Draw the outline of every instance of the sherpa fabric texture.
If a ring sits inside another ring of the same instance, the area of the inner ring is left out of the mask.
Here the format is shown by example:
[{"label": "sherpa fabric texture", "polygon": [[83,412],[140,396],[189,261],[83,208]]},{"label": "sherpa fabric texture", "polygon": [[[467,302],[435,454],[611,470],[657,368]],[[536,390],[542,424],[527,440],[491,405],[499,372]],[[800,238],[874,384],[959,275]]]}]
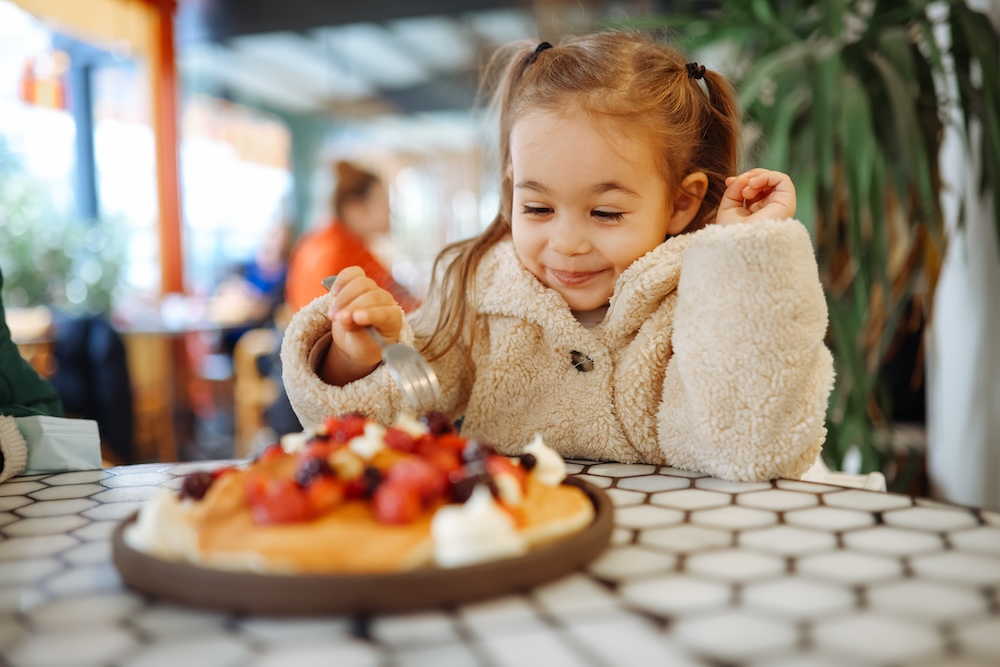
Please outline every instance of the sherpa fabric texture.
[{"label": "sherpa fabric texture", "polygon": [[[474,335],[433,364],[443,391],[442,409],[453,418],[464,416],[462,434],[490,443],[505,454],[518,454],[537,432],[566,458],[664,464],[731,480],[750,481],[800,477],[816,459],[825,437],[825,412],[833,381],[832,356],[824,344],[827,310],[810,239],[803,225],[792,219],[711,227],[670,239],[633,263],[619,278],[603,323],[593,328],[582,327],[558,293],[545,287],[520,264],[509,239],[492,248],[481,263],[471,294],[477,315]],[[365,378],[339,388],[319,379],[310,361],[316,347],[329,344],[330,323],[325,314],[330,296],[321,296],[294,317],[285,334],[281,352],[287,395],[303,424],[319,423],[328,416],[357,410],[386,425],[408,406],[385,368],[381,366]],[[419,312],[405,321],[401,341],[418,345],[428,332]],[[573,362],[586,356],[594,368],[584,373]]]}]

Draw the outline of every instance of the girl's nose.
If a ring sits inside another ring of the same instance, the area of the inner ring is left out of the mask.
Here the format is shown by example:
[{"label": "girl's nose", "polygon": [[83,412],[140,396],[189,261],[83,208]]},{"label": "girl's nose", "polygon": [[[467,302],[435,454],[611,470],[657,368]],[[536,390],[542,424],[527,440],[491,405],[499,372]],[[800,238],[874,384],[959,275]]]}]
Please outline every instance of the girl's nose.
[{"label": "girl's nose", "polygon": [[592,249],[586,225],[568,215],[561,215],[548,226],[549,232],[548,246],[554,251],[564,255],[586,254]]}]

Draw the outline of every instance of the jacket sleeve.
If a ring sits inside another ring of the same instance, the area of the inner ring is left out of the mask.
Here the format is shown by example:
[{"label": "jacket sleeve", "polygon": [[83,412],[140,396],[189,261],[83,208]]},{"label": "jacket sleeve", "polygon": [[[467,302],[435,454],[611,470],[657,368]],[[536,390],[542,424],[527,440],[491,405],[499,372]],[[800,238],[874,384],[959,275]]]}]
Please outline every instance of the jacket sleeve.
[{"label": "jacket sleeve", "polygon": [[667,366],[662,401],[658,414],[659,439],[666,461],[673,466],[702,471],[729,480],[754,481],[783,477],[799,478],[815,460],[824,442],[826,409],[833,382],[833,358],[824,343],[827,326],[827,308],[808,231],[795,220],[782,220],[741,225],[711,226],[696,233],[685,250],[675,314],[672,357]]},{"label": "jacket sleeve", "polygon": [[[317,375],[316,368],[331,344],[330,322],[326,315],[331,295],[323,295],[294,315],[286,330],[281,347],[283,380],[290,403],[303,425],[318,424],[329,416],[358,410],[381,424],[391,424],[400,413],[413,412],[385,366],[380,364],[370,375],[341,387],[327,384]],[[464,365],[467,358],[464,346],[458,345],[442,358],[431,364],[438,377],[443,396],[441,405],[433,406],[456,418],[464,408],[464,397],[468,394],[463,378],[468,378]],[[419,346],[421,338],[414,333],[414,315],[405,318],[399,342]]]}]

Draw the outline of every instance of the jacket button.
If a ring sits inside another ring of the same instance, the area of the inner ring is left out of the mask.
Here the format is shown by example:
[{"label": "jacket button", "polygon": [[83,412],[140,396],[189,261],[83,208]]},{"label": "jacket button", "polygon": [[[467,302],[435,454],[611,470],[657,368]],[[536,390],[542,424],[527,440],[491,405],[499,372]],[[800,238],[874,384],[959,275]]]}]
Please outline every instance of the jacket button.
[{"label": "jacket button", "polygon": [[588,356],[578,351],[571,351],[571,360],[574,367],[581,372],[588,372],[594,370],[594,361]]}]

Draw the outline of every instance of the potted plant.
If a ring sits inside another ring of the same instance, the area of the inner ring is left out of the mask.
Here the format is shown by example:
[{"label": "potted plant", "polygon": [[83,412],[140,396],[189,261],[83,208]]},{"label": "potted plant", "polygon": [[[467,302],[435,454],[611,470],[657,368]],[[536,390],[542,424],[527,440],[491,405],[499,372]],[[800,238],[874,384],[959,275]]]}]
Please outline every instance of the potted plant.
[{"label": "potted plant", "polygon": [[[904,339],[918,336],[932,312],[932,298],[946,242],[941,206],[944,187],[937,162],[945,124],[953,122],[967,139],[971,125],[979,124],[983,141],[966,149],[979,152],[983,167],[982,189],[1000,196],[1000,40],[987,19],[962,0],[934,3],[924,0],[744,0],[736,2],[699,3],[688,12],[660,19],[690,51],[705,54],[734,81],[749,121],[748,152],[752,164],[789,172],[798,188],[799,216],[813,236],[830,310],[830,344],[836,360],[837,380],[828,410],[829,434],[823,456],[834,468],[843,468],[847,457],[859,455],[861,472],[886,469],[892,457],[883,436],[893,425],[893,405],[884,383],[884,371]],[[898,476],[894,488],[907,485]],[[993,222],[1000,229],[1000,212]]]}]

